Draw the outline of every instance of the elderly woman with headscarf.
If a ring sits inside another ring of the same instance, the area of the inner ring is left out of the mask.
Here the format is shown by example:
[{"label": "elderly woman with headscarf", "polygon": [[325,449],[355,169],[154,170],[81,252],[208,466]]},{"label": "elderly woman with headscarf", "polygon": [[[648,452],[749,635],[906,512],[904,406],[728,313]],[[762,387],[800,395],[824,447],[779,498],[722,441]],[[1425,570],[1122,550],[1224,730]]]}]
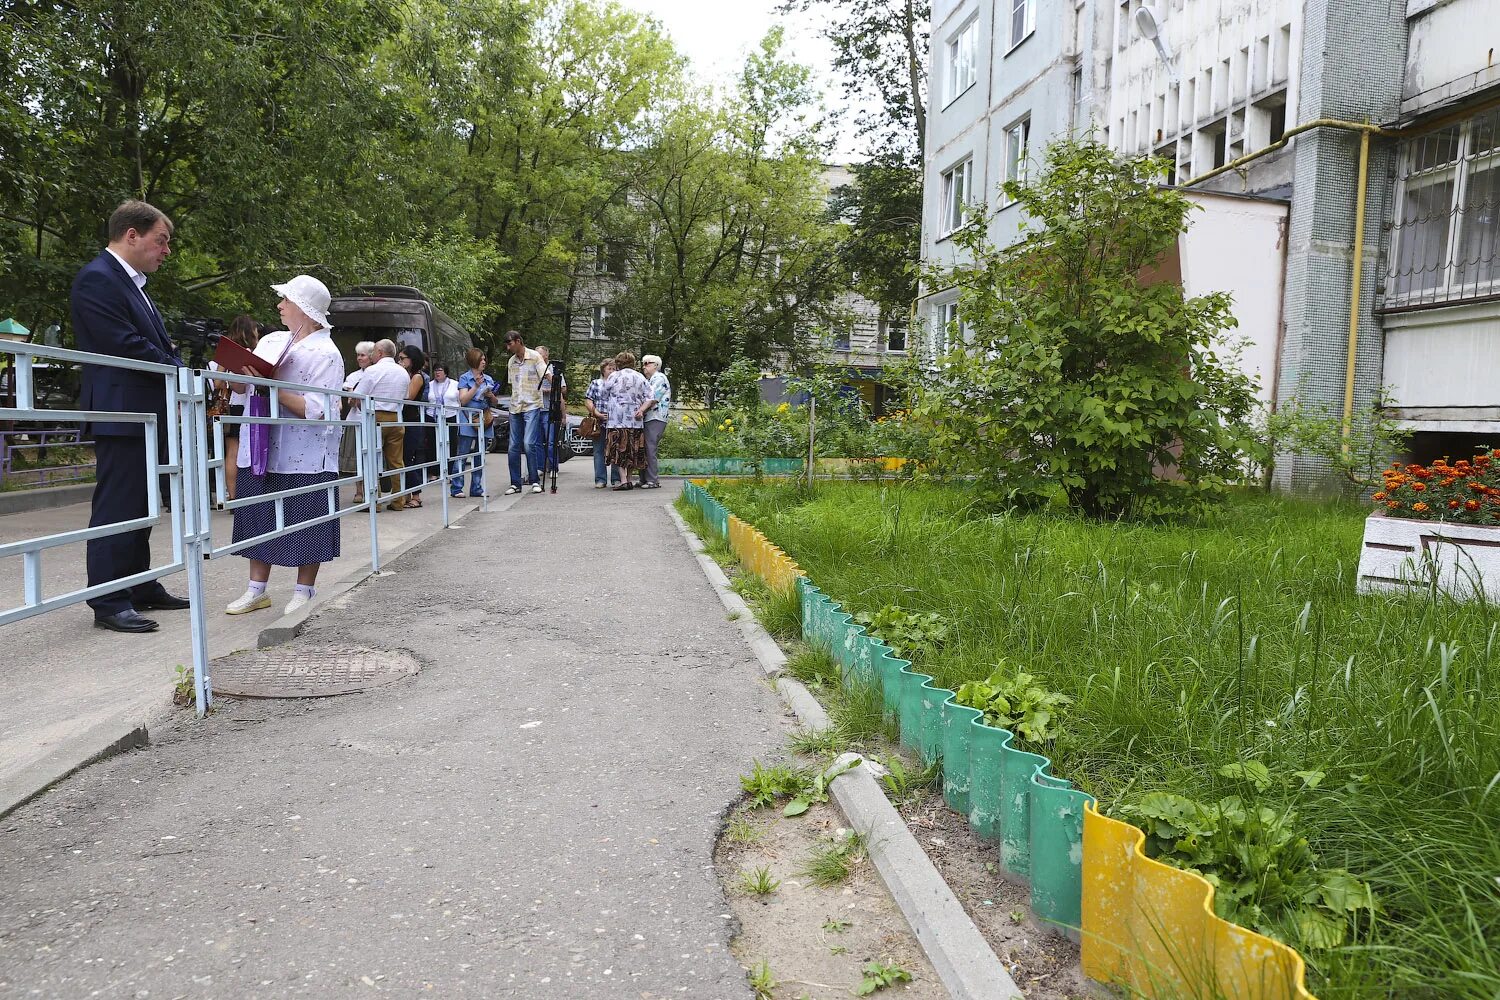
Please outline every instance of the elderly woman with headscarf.
[{"label": "elderly woman with headscarf", "polygon": [[614,491],[627,491],[633,488],[631,479],[645,467],[645,435],[643,419],[651,399],[649,383],[635,368],[636,356],[625,350],[615,356],[616,371],[606,379],[604,388],[608,405],[609,423],[607,431],[606,462],[624,470],[625,482],[610,488]]},{"label": "elderly woman with headscarf", "polygon": [[[277,396],[280,416],[318,421],[337,415],[343,374],[343,360],[332,340],[328,311],[331,295],[321,280],[300,274],[287,283],[271,287],[283,297],[277,308],[287,329],[267,335],[258,342],[255,354],[273,363],[277,380],[331,391],[327,394],[282,388],[272,390]],[[248,498],[332,482],[339,477],[339,427],[323,423],[291,423],[270,425],[263,474],[255,473],[250,433],[242,436],[239,452],[239,496]],[[336,517],[251,544],[238,553],[250,560],[248,590],[225,609],[233,616],[271,606],[267,588],[272,566],[297,567],[297,584],[284,613],[293,613],[313,599],[319,566],[340,555],[340,524]],[[327,517],[338,507],[332,489],[316,489],[282,499],[285,528]],[[233,539],[237,543],[259,538],[277,531],[277,501],[268,501],[235,509]]]}]

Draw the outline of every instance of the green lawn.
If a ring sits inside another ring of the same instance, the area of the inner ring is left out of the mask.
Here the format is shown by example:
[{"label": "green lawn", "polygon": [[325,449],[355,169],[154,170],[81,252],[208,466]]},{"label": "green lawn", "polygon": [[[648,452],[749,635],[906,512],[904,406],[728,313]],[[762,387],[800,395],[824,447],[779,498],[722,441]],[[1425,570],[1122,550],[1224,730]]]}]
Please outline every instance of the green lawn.
[{"label": "green lawn", "polygon": [[[1374,885],[1383,912],[1338,949],[1308,953],[1314,990],[1325,999],[1363,997],[1496,999],[1500,992],[1500,616],[1490,607],[1428,596],[1398,599],[1354,595],[1363,508],[1245,495],[1198,519],[1167,524],[1103,524],[1054,515],[982,516],[960,487],[826,483],[810,498],[791,485],[715,483],[714,493],[791,554],[819,586],[851,610],[875,610],[888,603],[950,616],[956,636],[940,661],[921,665],[948,687],[985,675],[1002,656],[1077,699],[1052,752],[1059,773],[1095,795],[1106,812],[1146,790],[1170,790],[1203,799],[1246,792],[1245,782],[1218,775],[1224,764],[1251,759],[1265,763],[1277,780],[1261,803],[1296,810],[1299,825],[1325,866],[1345,868]],[[1296,771],[1323,773],[1314,789],[1290,777]]]}]

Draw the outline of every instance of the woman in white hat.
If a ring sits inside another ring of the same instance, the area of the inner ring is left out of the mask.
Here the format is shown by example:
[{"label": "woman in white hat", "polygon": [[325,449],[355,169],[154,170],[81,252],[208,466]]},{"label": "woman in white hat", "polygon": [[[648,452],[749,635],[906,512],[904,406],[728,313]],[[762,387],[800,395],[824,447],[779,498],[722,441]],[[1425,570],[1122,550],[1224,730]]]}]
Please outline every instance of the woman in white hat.
[{"label": "woman in white hat", "polygon": [[[285,284],[270,286],[283,297],[277,308],[287,329],[262,336],[254,353],[274,363],[277,380],[338,391],[344,379],[342,356],[332,340],[328,315],[330,292],[320,280],[300,274]],[[269,446],[264,475],[254,475],[249,432],[242,435],[238,459],[238,496],[246,498],[329,482],[339,478],[339,426],[279,424],[269,426]],[[226,607],[227,613],[236,615],[272,606],[266,589],[272,566],[297,567],[297,585],[285,612],[294,612],[312,599],[320,565],[340,555],[340,523],[336,517],[250,546],[238,552],[250,560],[250,583],[246,593]],[[339,415],[340,397],[277,388],[280,416],[318,420]],[[336,487],[298,494],[284,499],[284,525],[289,526],[326,517],[337,510]],[[235,509],[233,539],[238,544],[276,531],[276,502],[272,501]]]}]

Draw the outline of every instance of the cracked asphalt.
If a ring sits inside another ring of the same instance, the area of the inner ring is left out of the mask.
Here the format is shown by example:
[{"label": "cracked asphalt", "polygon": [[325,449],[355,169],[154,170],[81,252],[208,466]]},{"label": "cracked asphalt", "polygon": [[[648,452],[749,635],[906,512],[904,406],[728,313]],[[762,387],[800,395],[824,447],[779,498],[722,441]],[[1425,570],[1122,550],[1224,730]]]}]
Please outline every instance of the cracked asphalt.
[{"label": "cracked asphalt", "polygon": [[163,998],[412,995],[550,998],[749,998],[750,992],[728,945],[734,926],[711,864],[716,831],[751,760],[779,755],[790,722],[663,509],[675,489],[624,494],[591,491],[580,461],[556,497],[524,495],[509,509],[470,515],[324,611],[288,650],[349,645],[410,652],[424,665],[418,677],[367,693],[312,701],[220,701],[219,711],[200,723],[184,712],[145,749],[94,764],[0,821],[0,996]]}]

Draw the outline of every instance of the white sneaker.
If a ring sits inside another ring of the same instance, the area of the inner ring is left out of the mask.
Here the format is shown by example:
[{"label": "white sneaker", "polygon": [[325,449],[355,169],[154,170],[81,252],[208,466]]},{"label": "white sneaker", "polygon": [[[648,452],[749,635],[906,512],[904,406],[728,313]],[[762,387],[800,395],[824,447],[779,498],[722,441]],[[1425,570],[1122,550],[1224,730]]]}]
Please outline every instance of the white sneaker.
[{"label": "white sneaker", "polygon": [[531,492],[534,494],[539,494],[544,492],[544,489],[541,483],[535,483],[532,485]]},{"label": "white sneaker", "polygon": [[238,615],[270,607],[272,603],[269,594],[263,591],[258,594],[248,589],[242,596],[231,603],[226,608],[226,613],[230,615]]},{"label": "white sneaker", "polygon": [[294,595],[290,602],[285,606],[284,613],[286,616],[292,614],[311,602],[311,597],[303,594],[294,592]]}]

